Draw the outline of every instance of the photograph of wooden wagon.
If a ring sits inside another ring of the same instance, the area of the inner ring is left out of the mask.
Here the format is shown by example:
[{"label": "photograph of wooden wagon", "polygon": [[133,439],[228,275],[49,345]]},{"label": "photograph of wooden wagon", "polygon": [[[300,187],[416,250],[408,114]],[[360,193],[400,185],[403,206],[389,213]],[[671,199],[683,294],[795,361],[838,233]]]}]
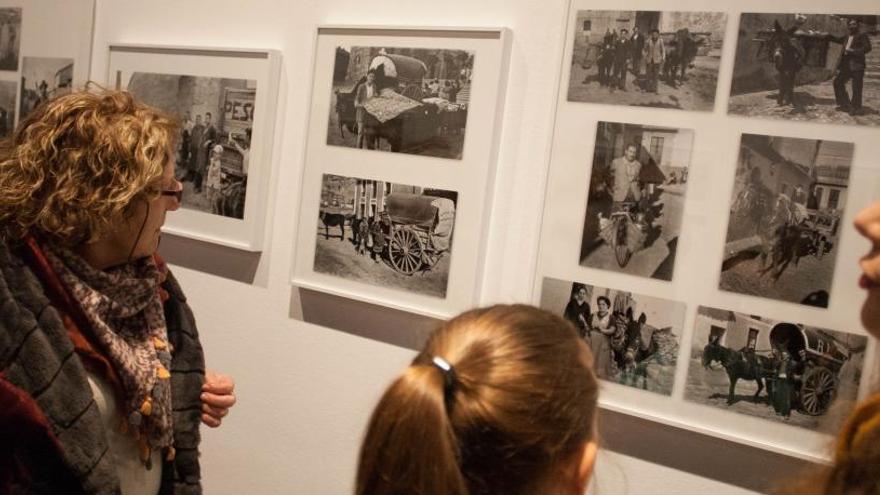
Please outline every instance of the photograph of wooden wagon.
[{"label": "photograph of wooden wagon", "polygon": [[388,258],[395,270],[410,276],[418,271],[430,270],[451,247],[455,218],[455,203],[451,198],[405,193],[392,193],[386,197],[385,212],[390,223],[388,235]]},{"label": "photograph of wooden wagon", "polygon": [[[440,97],[429,97],[425,90],[428,71],[426,64],[417,58],[400,54],[382,53],[372,57],[368,70],[374,73],[378,94],[365,102],[364,147],[371,149],[381,149],[380,140],[384,140],[391,152],[398,152],[460,158],[462,140],[467,118],[467,103],[450,101]],[[340,138],[346,139],[346,129],[350,135],[357,135],[357,113],[355,99],[361,85],[366,84],[367,76],[363,74],[350,88],[340,87],[335,90],[335,113]]]},{"label": "photograph of wooden wagon", "polygon": [[779,323],[772,328],[769,339],[773,347],[788,352],[801,368],[801,372],[795,382],[792,405],[801,413],[812,416],[819,416],[825,414],[836,397],[839,381],[839,373],[844,364],[850,359],[852,352],[837,340],[823,331],[789,323]]}]

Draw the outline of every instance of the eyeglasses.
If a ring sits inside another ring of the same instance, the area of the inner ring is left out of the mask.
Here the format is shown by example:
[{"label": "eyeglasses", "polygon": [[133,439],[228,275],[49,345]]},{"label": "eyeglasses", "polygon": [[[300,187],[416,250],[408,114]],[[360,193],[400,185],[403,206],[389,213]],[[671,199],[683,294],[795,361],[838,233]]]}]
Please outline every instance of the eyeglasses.
[{"label": "eyeglasses", "polygon": [[182,201],[183,193],[183,189],[181,188],[182,189],[172,190],[162,190],[161,193],[162,196],[171,196],[176,198],[177,202],[181,203]]}]

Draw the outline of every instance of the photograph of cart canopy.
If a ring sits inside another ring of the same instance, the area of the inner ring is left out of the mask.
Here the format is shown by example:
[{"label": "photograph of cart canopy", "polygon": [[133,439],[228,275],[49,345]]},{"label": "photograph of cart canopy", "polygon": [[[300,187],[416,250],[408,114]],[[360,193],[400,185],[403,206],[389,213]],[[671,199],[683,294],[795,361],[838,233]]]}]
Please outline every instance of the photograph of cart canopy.
[{"label": "photograph of cart canopy", "polygon": [[693,138],[693,130],[622,123],[598,122],[587,206],[584,218],[579,265],[664,280],[672,280],[685,202]]},{"label": "photograph of cart canopy", "polygon": [[836,432],[840,424],[857,400],[859,384],[862,376],[867,337],[709,307],[700,307],[697,313],[685,394],[687,400],[739,413],[787,423],[828,433]]},{"label": "photograph of cart canopy", "polygon": [[880,10],[873,15],[769,13],[745,13],[741,16],[728,113],[753,117],[857,125],[880,126]]},{"label": "photograph of cart canopy", "polygon": [[820,307],[828,307],[838,249],[839,225],[845,209],[851,164],[854,147],[852,143],[760,135],[743,134],[730,209],[724,257],[719,286],[723,290]]},{"label": "photograph of cart canopy", "polygon": [[332,110],[328,119],[327,140],[328,145],[387,151],[455,159],[461,159],[465,136],[474,59],[474,53],[462,50],[338,46],[336,50],[331,101]]},{"label": "photograph of cart canopy", "polygon": [[446,296],[456,210],[457,192],[394,183],[324,174],[317,225],[318,230],[314,264],[315,271],[369,284],[396,288],[441,298]]},{"label": "photograph of cart canopy", "polygon": [[707,111],[713,110],[727,16],[722,12],[707,12],[583,10],[577,12],[568,89],[568,101]]},{"label": "photograph of cart canopy", "polygon": [[183,207],[211,214],[238,219],[244,218],[244,210],[257,84],[254,80],[201,77],[186,75],[134,72],[126,88],[142,101],[162,109],[178,117],[182,123],[176,163],[176,178],[184,183]]},{"label": "photograph of cart canopy", "polygon": [[685,313],[684,303],[574,282],[544,277],[539,307],[564,317],[572,323],[593,353],[595,369],[599,379],[669,396],[673,390]]}]

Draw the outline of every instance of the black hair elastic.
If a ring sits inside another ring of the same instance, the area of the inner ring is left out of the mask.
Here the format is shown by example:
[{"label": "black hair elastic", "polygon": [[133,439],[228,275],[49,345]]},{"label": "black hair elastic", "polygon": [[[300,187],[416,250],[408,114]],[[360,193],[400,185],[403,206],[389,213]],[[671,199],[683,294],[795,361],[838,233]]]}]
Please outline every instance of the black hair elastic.
[{"label": "black hair elastic", "polygon": [[442,357],[436,356],[432,358],[432,363],[443,372],[444,382],[444,398],[447,411],[451,408],[453,395],[457,381],[457,376],[452,365]]}]

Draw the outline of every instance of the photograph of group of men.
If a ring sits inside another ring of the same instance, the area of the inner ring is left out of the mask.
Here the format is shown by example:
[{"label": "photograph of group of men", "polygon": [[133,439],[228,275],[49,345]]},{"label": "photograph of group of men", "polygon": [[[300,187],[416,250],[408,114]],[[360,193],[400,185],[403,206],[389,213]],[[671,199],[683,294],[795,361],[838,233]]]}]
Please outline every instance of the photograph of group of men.
[{"label": "photograph of group of men", "polygon": [[568,101],[578,101],[693,110],[711,110],[713,106],[725,26],[726,15],[722,13],[702,12],[616,11],[598,11],[590,10],[577,12],[568,95]]},{"label": "photograph of group of men", "polygon": [[750,116],[864,125],[880,125],[880,113],[873,106],[880,98],[880,50],[873,50],[874,39],[879,36],[880,15],[795,14],[743,14],[731,88],[730,113]]}]

